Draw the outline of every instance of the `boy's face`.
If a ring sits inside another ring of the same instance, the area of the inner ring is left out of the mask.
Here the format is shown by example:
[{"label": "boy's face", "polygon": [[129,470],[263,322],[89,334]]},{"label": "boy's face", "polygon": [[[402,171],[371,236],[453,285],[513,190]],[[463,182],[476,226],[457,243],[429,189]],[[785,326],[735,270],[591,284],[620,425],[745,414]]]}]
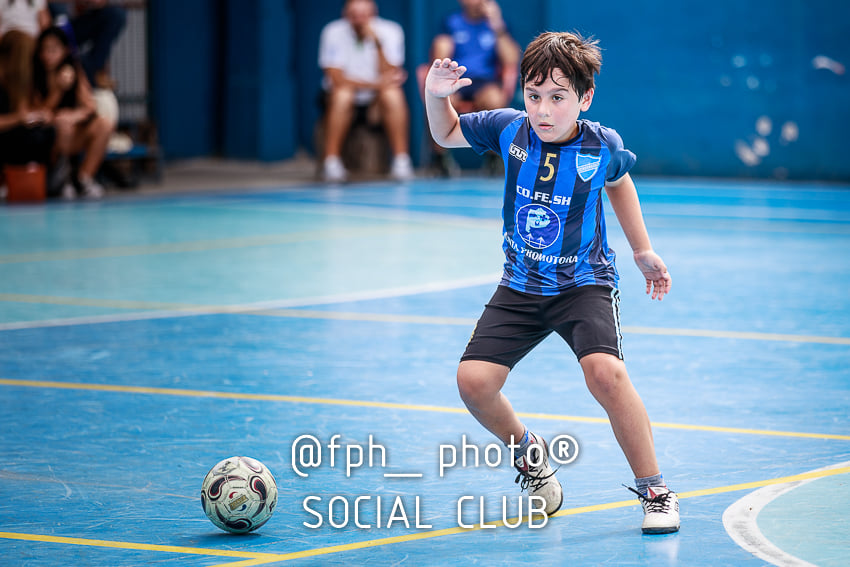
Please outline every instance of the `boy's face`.
[{"label": "boy's face", "polygon": [[580,100],[562,71],[556,68],[542,83],[537,84],[538,78],[527,81],[524,87],[524,98],[526,110],[531,126],[542,141],[550,143],[563,143],[574,137],[578,132],[577,120],[580,112],[588,110],[592,102],[593,90],[587,91]]}]

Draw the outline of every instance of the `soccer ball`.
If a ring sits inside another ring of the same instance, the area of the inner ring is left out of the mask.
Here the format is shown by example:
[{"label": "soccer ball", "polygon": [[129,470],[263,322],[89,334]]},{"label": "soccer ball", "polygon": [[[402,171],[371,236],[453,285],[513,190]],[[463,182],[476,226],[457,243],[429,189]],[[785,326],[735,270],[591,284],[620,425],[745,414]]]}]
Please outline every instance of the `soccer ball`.
[{"label": "soccer ball", "polygon": [[277,486],[271,471],[260,462],[252,458],[241,456],[235,456],[221,461],[210,470],[204,479],[201,490],[201,502],[205,513],[212,523],[223,530],[234,533],[247,533],[260,527],[267,522],[272,515],[277,501]]}]

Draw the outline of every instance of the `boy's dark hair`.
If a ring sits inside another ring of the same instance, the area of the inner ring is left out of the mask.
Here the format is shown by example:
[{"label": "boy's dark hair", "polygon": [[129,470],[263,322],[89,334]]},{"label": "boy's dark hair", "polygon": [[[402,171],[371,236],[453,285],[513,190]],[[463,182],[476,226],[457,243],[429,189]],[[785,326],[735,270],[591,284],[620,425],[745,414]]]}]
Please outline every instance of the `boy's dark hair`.
[{"label": "boy's dark hair", "polygon": [[561,70],[580,99],[589,90],[595,88],[594,75],[599,73],[602,61],[598,40],[583,37],[577,33],[563,32],[544,32],[531,41],[525,50],[520,67],[520,76],[522,88],[529,83],[537,85],[552,77],[552,73],[556,68]]}]

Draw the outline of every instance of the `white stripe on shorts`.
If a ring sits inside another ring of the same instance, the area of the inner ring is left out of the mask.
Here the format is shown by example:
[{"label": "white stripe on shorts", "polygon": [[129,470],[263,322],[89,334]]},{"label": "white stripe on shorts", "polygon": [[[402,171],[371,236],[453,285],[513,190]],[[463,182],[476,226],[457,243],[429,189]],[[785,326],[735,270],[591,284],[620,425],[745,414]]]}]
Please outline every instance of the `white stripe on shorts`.
[{"label": "white stripe on shorts", "polygon": [[619,290],[613,287],[611,291],[612,308],[615,326],[615,330],[617,337],[617,342],[618,358],[622,360],[624,359],[622,344],[622,335],[620,321],[620,309],[619,305],[620,301],[619,294]]}]

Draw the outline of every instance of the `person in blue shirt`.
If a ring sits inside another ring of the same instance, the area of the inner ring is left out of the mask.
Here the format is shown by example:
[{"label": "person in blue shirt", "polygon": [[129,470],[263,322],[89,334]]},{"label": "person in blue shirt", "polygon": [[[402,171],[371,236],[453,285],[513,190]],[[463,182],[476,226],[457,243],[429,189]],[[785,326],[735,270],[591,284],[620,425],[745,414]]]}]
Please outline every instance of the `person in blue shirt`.
[{"label": "person in blue shirt", "polygon": [[449,58],[434,60],[425,81],[425,101],[430,130],[435,141],[443,147],[471,147],[480,153],[489,150],[499,154],[505,165],[503,220],[504,271],[501,282],[481,316],[458,366],[457,381],[460,395],[470,412],[484,427],[511,448],[521,488],[543,498],[548,515],[560,509],[564,493],[549,462],[547,444],[542,437],[528,431],[501,390],[513,366],[554,330],[567,342],[578,359],[589,390],[606,411],[617,440],[635,476],[636,492],[644,510],[643,533],[669,533],[679,530],[678,496],[668,489],[658,467],[650,423],[644,404],[630,381],[623,359],[619,314],[618,278],[614,252],[608,247],[603,206],[604,190],[632,249],[634,261],[645,277],[647,294],[660,301],[671,289],[671,277],[661,257],[653,250],[641,213],[637,192],[629,173],[636,160],[615,130],[578,117],[592,102],[602,58],[597,42],[572,33],[546,32],[534,39],[526,49],[519,68],[525,111],[502,109],[459,115],[451,103],[451,95],[472,83],[464,66]]},{"label": "person in blue shirt", "polygon": [[520,51],[518,46],[509,33],[498,3],[493,0],[460,0],[462,10],[446,16],[441,33],[434,38],[431,51],[434,58],[452,58],[467,68],[466,77],[472,79],[472,84],[459,90],[454,96],[455,107],[459,101],[469,102],[474,110],[487,110],[508,106],[516,92]]},{"label": "person in blue shirt", "polygon": [[[473,83],[452,94],[452,105],[464,112],[495,109],[509,106],[517,90],[520,52],[519,46],[512,37],[503,18],[500,6],[495,0],[459,0],[461,10],[450,14],[445,18],[441,31],[432,41],[431,56],[437,59],[450,58],[467,68],[466,77],[472,79]],[[452,176],[460,170],[448,151],[437,146],[433,151],[433,165],[441,175]],[[488,163],[484,163],[491,171],[496,169],[493,163]]]}]

